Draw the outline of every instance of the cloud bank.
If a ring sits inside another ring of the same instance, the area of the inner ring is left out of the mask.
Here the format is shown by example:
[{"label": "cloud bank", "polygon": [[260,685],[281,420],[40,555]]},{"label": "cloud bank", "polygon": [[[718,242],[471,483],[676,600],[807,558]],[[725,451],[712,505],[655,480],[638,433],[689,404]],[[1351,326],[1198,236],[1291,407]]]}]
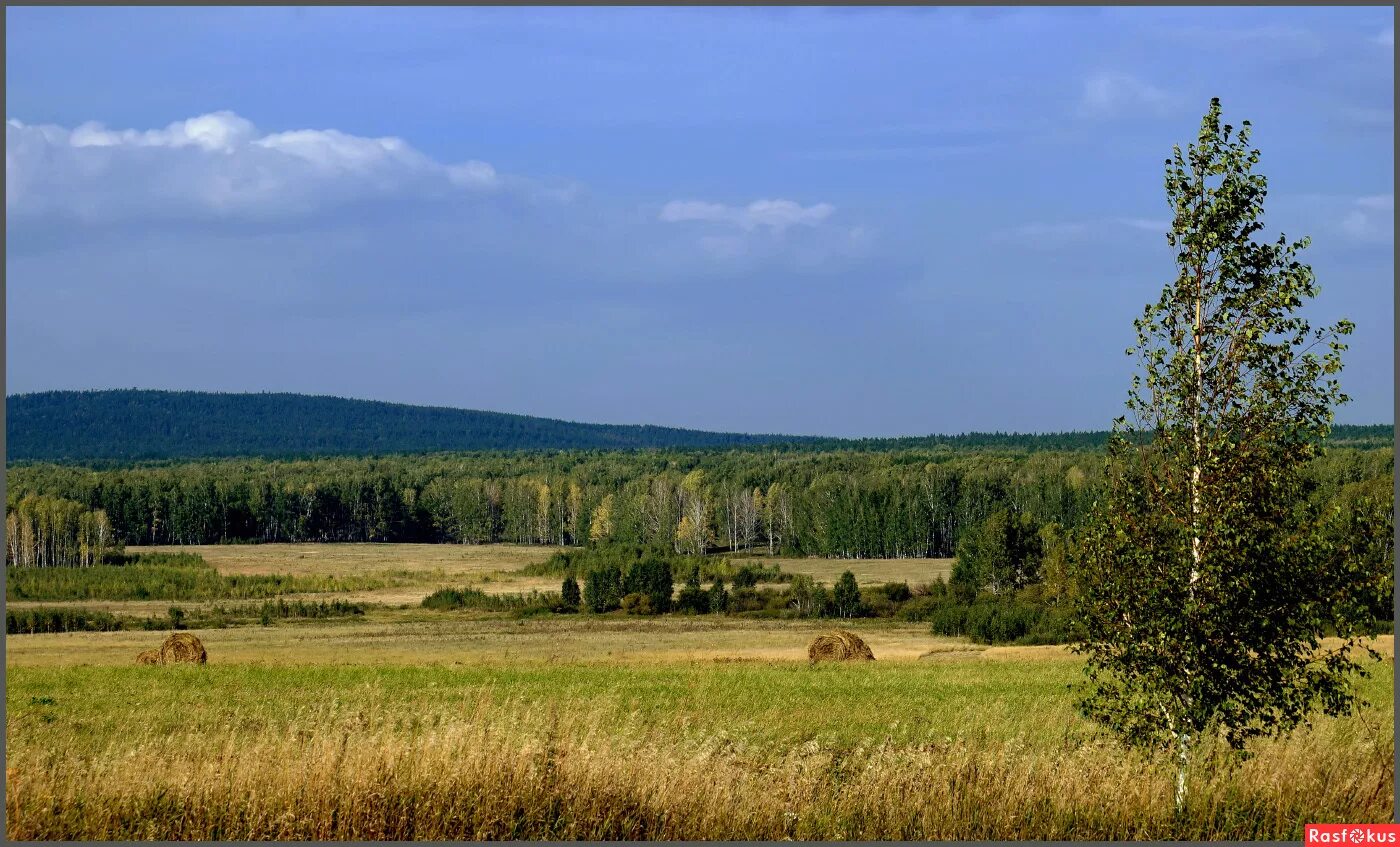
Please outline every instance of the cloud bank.
[{"label": "cloud bank", "polygon": [[113,130],[93,121],[70,129],[54,125],[31,125],[13,119],[6,122],[6,211],[12,219],[57,218],[97,223],[143,218],[184,218],[280,219],[306,215],[354,202],[401,197],[437,197],[499,189],[504,180],[488,162],[439,163],[396,137],[365,138],[330,129],[260,133],[252,122],[230,111],[217,111],[149,130]]},{"label": "cloud bank", "polygon": [[836,209],[826,202],[805,207],[791,200],[780,199],[776,200],[757,200],[742,208],[701,201],[671,201],[662,208],[659,219],[668,223],[695,221],[728,223],[747,231],[765,228],[778,233],[792,226],[816,226],[831,216]]}]

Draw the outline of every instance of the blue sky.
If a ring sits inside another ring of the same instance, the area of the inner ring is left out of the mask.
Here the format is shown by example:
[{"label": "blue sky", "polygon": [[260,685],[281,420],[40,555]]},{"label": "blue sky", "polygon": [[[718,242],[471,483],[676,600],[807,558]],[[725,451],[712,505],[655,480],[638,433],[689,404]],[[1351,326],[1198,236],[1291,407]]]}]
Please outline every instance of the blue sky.
[{"label": "blue sky", "polygon": [[987,430],[1103,429],[1121,411],[1131,371],[1131,321],[1173,275],[1161,167],[1173,144],[1191,141],[1211,95],[1222,97],[1227,121],[1251,120],[1270,183],[1268,230],[1306,236],[1323,292],[1307,311],[1318,322],[1349,316],[1358,326],[1346,358],[1344,423],[1394,419],[1393,10],[1389,8],[691,9],[312,8],[12,8],[7,10],[7,392],[104,387],[299,391],[610,422],[656,423],[709,429],[870,436]]}]

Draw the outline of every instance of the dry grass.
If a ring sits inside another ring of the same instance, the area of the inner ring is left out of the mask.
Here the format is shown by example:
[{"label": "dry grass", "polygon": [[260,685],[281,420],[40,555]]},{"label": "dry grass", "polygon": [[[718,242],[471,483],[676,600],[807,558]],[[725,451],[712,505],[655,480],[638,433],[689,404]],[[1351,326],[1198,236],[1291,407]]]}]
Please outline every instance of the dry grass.
[{"label": "dry grass", "polygon": [[[1068,686],[1080,679],[1078,659],[1059,647],[984,647],[929,635],[926,625],[860,620],[848,624],[881,660],[808,666],[806,645],[830,623],[675,616],[648,619],[567,615],[521,621],[378,607],[363,619],[324,624],[196,631],[218,658],[214,665],[149,668],[131,663],[153,632],[25,635],[6,638],[6,835],[12,839],[997,839],[1299,839],[1304,822],[1391,820],[1393,785],[1391,664],[1383,663],[1361,686],[1373,705],[1352,718],[1322,720],[1287,739],[1258,745],[1258,756],[1234,768],[1198,766],[1189,812],[1173,817],[1168,764],[1125,752],[1076,715]],[[390,560],[376,559],[367,545],[271,545],[257,548],[201,548],[215,566],[233,573],[412,573],[422,588],[484,579],[524,563],[497,558],[501,548],[426,548],[435,555],[467,554],[451,568],[441,559],[407,560],[410,549],[389,548]],[[783,567],[828,563],[836,573],[863,563],[804,559]],[[926,578],[881,569],[866,582]],[[1394,642],[1387,636],[1376,647],[1393,663]],[[265,557],[230,565],[219,554]],[[546,556],[544,548],[513,548],[519,555]]]},{"label": "dry grass", "polygon": [[127,553],[154,552],[187,552],[197,554],[223,574],[370,575],[386,572],[418,573],[435,576],[439,573],[458,581],[466,577],[513,570],[547,559],[555,549],[550,547],[502,544],[488,545],[336,543],[330,544],[282,544],[127,547]]},{"label": "dry grass", "polygon": [[764,557],[755,561],[778,564],[786,572],[809,574],[817,580],[832,586],[844,571],[851,570],[859,585],[870,585],[888,582],[906,582],[912,586],[941,579],[948,581],[955,559],[902,558],[898,559],[846,559],[775,557]]},{"label": "dry grass", "polygon": [[[63,727],[64,688],[53,706],[9,708],[6,807],[10,839],[428,839],[763,839],[1298,839],[1304,822],[1391,820],[1393,787],[1391,723],[1384,712],[1319,726],[1260,748],[1259,755],[1237,767],[1199,767],[1188,812],[1178,819],[1171,811],[1169,769],[1071,725],[1061,734],[1017,735],[1002,724],[988,737],[866,730],[858,737],[817,734],[764,743],[734,725],[723,698],[741,689],[705,684],[727,676],[738,686],[768,679],[783,696],[808,678],[843,698],[824,710],[858,722],[922,692],[899,682],[932,681],[954,670],[915,662],[899,670],[863,663],[792,672],[769,667],[719,666],[651,677],[614,669],[557,671],[534,681],[551,694],[530,693],[506,670],[477,681],[423,676],[316,678],[328,688],[320,700],[285,703],[260,686],[271,677],[213,679],[219,668],[177,668],[140,683],[140,690],[187,703],[184,713],[166,708],[158,721],[126,723],[121,701],[110,725],[84,718],[83,727]],[[688,708],[668,713],[645,709],[634,697],[662,699],[684,679],[696,684]],[[961,722],[994,721],[998,713],[963,703]],[[612,685],[598,701],[576,697],[579,686]],[[391,681],[425,686],[417,695],[390,688]],[[20,676],[21,696],[41,682]],[[226,696],[211,714],[212,693]],[[617,690],[631,680],[640,694]],[[119,683],[108,697],[127,694]]]},{"label": "dry grass", "polygon": [[[807,661],[806,649],[812,638],[830,627],[822,621],[786,621],[674,616],[644,619],[620,617],[560,616],[519,621],[496,618],[476,618],[415,610],[374,610],[363,620],[336,621],[334,625],[250,627],[195,631],[217,655],[219,663],[374,664],[472,664],[521,661],[660,663],[679,661],[710,661],[725,656],[770,661]],[[137,630],[102,633],[67,633],[8,636],[6,643],[6,667],[97,665],[124,665],[151,641],[151,634]],[[883,660],[911,660],[932,649],[965,646],[965,641],[929,635],[926,625],[878,621],[848,622]],[[1061,655],[1062,647],[1027,648],[1039,656]],[[995,648],[991,655],[1011,648]]]},{"label": "dry grass", "polygon": [[551,577],[528,577],[515,573],[522,567],[547,560],[556,547],[503,544],[488,545],[335,543],[331,544],[297,544],[138,546],[127,547],[127,552],[189,552],[198,554],[223,575],[271,574],[381,577],[392,581],[395,585],[381,589],[330,594],[299,594],[286,597],[313,600],[334,598],[393,606],[414,605],[439,588],[468,585],[490,593],[507,593],[558,590],[560,581]]},{"label": "dry grass", "polygon": [[[343,593],[287,595],[289,599],[327,600],[333,596],[350,601],[395,606],[413,606],[439,588],[470,586],[491,594],[559,590],[559,579],[518,574],[524,566],[545,561],[557,548],[534,545],[360,544],[300,544],[129,546],[127,552],[196,552],[222,574],[271,574],[382,577],[395,584],[381,589]],[[764,557],[753,561],[775,563],[788,572],[811,574],[815,579],[832,585],[844,570],[851,570],[862,585],[904,581],[912,585],[950,577],[953,559],[844,559]],[[160,614],[169,604],[106,604],[89,602],[76,605],[113,612]]]}]

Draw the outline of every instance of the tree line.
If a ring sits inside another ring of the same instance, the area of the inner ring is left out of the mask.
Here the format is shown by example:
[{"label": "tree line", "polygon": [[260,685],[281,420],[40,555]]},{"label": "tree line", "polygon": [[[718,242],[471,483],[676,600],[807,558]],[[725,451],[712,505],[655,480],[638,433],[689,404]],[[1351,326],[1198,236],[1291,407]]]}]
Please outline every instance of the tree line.
[{"label": "tree line", "polygon": [[[636,544],[694,554],[721,551],[856,558],[891,557],[952,557],[964,532],[1002,510],[1039,525],[1080,526],[1102,488],[1105,455],[1086,451],[1018,453],[917,450],[882,452],[729,451],[559,452],[516,454],[453,454],[365,459],[335,458],[296,461],[226,460],[100,470],[43,464],[10,468],[8,506],[23,533],[26,497],[60,498],[106,515],[115,541],[128,544],[196,544],[258,542],[386,542],[513,543],[573,546],[594,543]],[[1312,497],[1330,500],[1347,484],[1392,477],[1393,449],[1333,449],[1309,465]]]},{"label": "tree line", "polygon": [[81,503],[59,497],[31,494],[14,498],[7,504],[6,527],[6,559],[9,564],[25,567],[90,567],[101,563],[107,555],[119,549],[119,540],[105,511],[100,508],[90,509]]},{"label": "tree line", "polygon": [[[174,460],[242,456],[289,458],[407,454],[449,451],[591,450],[782,448],[809,451],[848,450],[894,451],[939,448],[963,449],[1060,450],[1103,449],[1108,432],[1075,432],[1032,434],[994,432],[888,438],[844,439],[827,437],[709,432],[658,426],[589,424],[502,413],[284,393],[245,394],[133,390],[53,391],[6,397],[8,461],[57,461],[110,466],[144,460]],[[1393,442],[1393,426],[1338,427],[1328,440],[1335,446],[1386,446]]]}]

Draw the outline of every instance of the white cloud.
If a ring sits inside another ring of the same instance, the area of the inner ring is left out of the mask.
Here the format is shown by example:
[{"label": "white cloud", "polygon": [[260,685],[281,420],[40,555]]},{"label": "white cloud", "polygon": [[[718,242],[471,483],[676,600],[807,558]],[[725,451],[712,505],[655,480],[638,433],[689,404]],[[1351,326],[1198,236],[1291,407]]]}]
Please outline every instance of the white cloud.
[{"label": "white cloud", "polygon": [[438,163],[397,137],[365,138],[330,129],[260,134],[252,122],[229,111],[219,111],[172,123],[162,129],[115,131],[92,121],[71,129],[9,120],[6,125],[6,210],[14,218],[53,216],[97,223],[154,216],[163,219],[190,217],[275,219],[321,211],[350,202],[406,196],[443,196],[498,188],[504,180],[486,162]]},{"label": "white cloud", "polygon": [[1105,71],[1093,74],[1085,80],[1081,92],[1080,107],[1081,113],[1090,116],[1110,116],[1132,111],[1145,111],[1155,114],[1163,114],[1175,104],[1175,98],[1162,89],[1126,73]]},{"label": "white cloud", "polygon": [[670,201],[662,209],[658,218],[664,222],[710,222],[730,224],[750,232],[764,226],[772,232],[781,232],[790,227],[799,225],[812,227],[822,223],[834,213],[835,207],[824,202],[805,207],[792,200],[757,200],[744,207],[738,207],[702,201]]},{"label": "white cloud", "polygon": [[831,221],[836,207],[826,202],[808,206],[786,199],[766,199],[739,206],[695,200],[678,200],[665,203],[657,218],[665,224],[688,223],[709,223],[693,241],[690,236],[683,237],[680,255],[701,255],[731,269],[740,269],[777,264],[796,268],[821,269],[839,261],[867,255],[875,237],[867,227],[838,225]]},{"label": "white cloud", "polygon": [[1384,194],[1358,197],[1353,200],[1350,209],[1343,212],[1337,225],[1341,233],[1352,241],[1370,244],[1388,243],[1393,240],[1394,224],[1394,201],[1393,194]]},{"label": "white cloud", "polygon": [[1394,48],[1394,28],[1392,26],[1386,28],[1371,39],[1379,45],[1390,48]]}]

